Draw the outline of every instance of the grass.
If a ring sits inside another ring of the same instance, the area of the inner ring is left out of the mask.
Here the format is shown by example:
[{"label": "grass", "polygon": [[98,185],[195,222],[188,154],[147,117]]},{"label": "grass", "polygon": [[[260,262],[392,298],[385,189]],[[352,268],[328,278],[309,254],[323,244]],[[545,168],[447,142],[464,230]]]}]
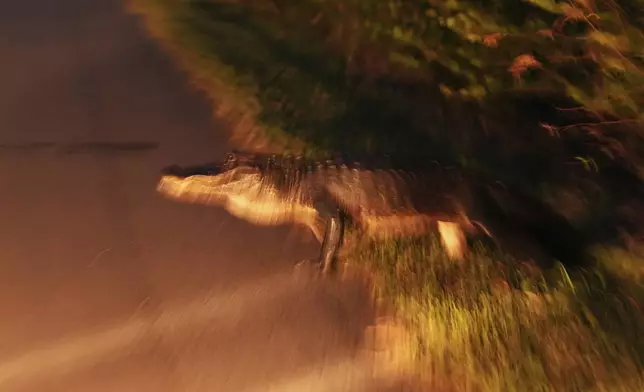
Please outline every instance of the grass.
[{"label": "grass", "polygon": [[[479,246],[469,259],[459,265],[451,262],[440,248],[436,239],[431,237],[378,243],[367,240],[356,247],[349,258],[373,271],[379,297],[392,299],[398,315],[410,333],[408,345],[400,361],[412,364],[428,390],[481,391],[644,391],[644,344],[638,337],[644,329],[644,293],[639,286],[642,276],[641,266],[644,261],[617,249],[599,249],[601,264],[591,269],[570,274],[561,264],[551,270],[544,271],[529,263],[521,263],[507,255],[496,253]],[[609,271],[605,266],[617,266],[620,273]]]},{"label": "grass", "polygon": [[[561,138],[553,138],[538,125],[557,103],[549,95],[538,101],[518,91],[490,100],[484,111],[445,101],[433,81],[406,74],[399,78],[395,72],[377,74],[383,58],[369,58],[370,74],[352,72],[346,51],[356,45],[333,24],[343,18],[339,26],[351,26],[351,16],[322,13],[317,2],[303,1],[283,8],[280,1],[208,0],[129,0],[130,10],[142,16],[148,32],[159,40],[202,91],[212,100],[215,114],[229,121],[232,140],[240,147],[266,150],[317,153],[335,152],[408,154],[421,153],[448,164],[455,164],[523,188],[553,206],[577,225],[607,235],[603,229],[623,223],[613,220],[620,208],[630,203],[629,180],[620,167],[597,157],[602,173],[587,170],[582,162],[591,144],[571,132]],[[348,259],[373,271],[378,296],[390,303],[411,334],[405,355],[432,390],[479,391],[644,391],[644,343],[637,340],[644,326],[643,259],[619,247],[598,245],[593,249],[597,262],[585,270],[572,271],[560,265],[547,271],[479,246],[466,263],[450,263],[433,237],[404,239],[385,243],[360,240],[350,251]]]}]

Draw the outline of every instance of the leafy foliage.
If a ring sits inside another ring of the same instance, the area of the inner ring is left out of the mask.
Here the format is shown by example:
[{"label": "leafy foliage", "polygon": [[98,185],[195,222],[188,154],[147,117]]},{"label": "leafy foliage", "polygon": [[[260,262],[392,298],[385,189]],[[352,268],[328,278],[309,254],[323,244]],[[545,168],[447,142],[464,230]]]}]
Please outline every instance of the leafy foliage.
[{"label": "leafy foliage", "polygon": [[[493,98],[512,91],[569,98],[558,119],[538,119],[550,136],[559,137],[564,133],[588,139],[594,150],[567,159],[611,161],[618,158],[641,177],[644,173],[642,169],[644,116],[642,109],[644,93],[644,0],[484,0],[429,0],[423,1],[323,0],[292,3],[276,0],[278,15],[287,28],[308,32],[308,37],[324,44],[345,62],[345,72],[353,78],[353,88],[378,80],[411,80],[428,90],[435,85],[444,96],[452,99],[498,104]],[[437,124],[436,119],[425,115],[423,105],[437,99],[408,96],[408,116],[417,117],[419,122]],[[472,130],[466,130],[471,134],[453,141],[465,156],[474,153],[467,150],[465,139],[473,138]],[[441,126],[463,128],[463,124],[454,124],[448,121]],[[379,91],[379,95],[391,93]]]}]

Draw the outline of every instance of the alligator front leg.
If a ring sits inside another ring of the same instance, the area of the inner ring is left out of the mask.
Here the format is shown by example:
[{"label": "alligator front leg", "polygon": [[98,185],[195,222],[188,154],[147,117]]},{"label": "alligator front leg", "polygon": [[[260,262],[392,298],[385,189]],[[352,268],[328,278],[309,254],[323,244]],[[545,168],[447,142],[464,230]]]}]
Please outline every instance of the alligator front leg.
[{"label": "alligator front leg", "polygon": [[318,263],[319,263],[322,274],[328,275],[337,271],[337,265],[338,253],[341,245],[344,229],[344,222],[339,210],[337,210],[331,215],[327,217],[327,221],[325,233],[320,252]]},{"label": "alligator front leg", "polygon": [[345,223],[340,210],[335,204],[326,202],[321,202],[316,204],[320,219],[324,222],[324,233],[321,239],[321,245],[320,254],[317,260],[313,261],[309,260],[304,260],[297,265],[302,266],[314,264],[319,274],[326,275],[332,275],[337,269],[337,262],[339,250],[342,243]]}]

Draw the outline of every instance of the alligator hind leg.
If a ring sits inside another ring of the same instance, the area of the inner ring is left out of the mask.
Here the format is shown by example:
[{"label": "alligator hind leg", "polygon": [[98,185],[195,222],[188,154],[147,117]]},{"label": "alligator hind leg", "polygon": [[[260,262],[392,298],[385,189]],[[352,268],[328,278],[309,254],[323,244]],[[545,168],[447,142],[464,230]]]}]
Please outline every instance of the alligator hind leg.
[{"label": "alligator hind leg", "polygon": [[450,259],[457,261],[463,259],[467,251],[467,243],[465,234],[459,224],[452,222],[437,221],[437,225],[440,236],[441,242]]}]

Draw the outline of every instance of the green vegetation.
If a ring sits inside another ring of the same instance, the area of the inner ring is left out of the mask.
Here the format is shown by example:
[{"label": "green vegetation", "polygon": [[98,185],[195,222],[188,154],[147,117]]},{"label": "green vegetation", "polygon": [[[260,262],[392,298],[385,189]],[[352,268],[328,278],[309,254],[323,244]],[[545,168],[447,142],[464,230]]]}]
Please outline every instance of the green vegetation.
[{"label": "green vegetation", "polygon": [[[520,263],[506,255],[491,252],[479,247],[472,257],[462,264],[451,262],[441,250],[435,237],[403,240],[393,243],[373,243],[366,240],[352,251],[352,259],[370,267],[374,274],[378,295],[392,300],[409,331],[411,342],[404,354],[414,359],[415,369],[427,383],[424,390],[481,391],[644,391],[644,344],[639,337],[644,329],[643,294],[641,285],[643,259],[612,249],[598,249],[602,262],[597,268],[572,274],[561,266],[545,273],[529,263]],[[609,273],[608,269],[617,260],[620,274]]]},{"label": "green vegetation", "polygon": [[[643,330],[644,261],[633,252],[638,249],[635,234],[644,216],[638,189],[644,176],[644,31],[644,0],[428,0],[422,1],[314,0],[130,0],[131,10],[142,15],[149,32],[160,40],[215,103],[217,112],[232,120],[236,138],[259,135],[282,148],[315,154],[337,151],[360,153],[420,154],[498,179],[508,186],[520,188],[549,204],[595,240],[596,265],[579,272],[559,266],[546,271],[481,248],[464,264],[448,263],[432,239],[410,239],[387,244],[360,240],[349,258],[372,269],[380,296],[391,300],[415,339],[413,354],[420,373],[447,390],[514,391],[644,391],[644,348],[636,337]],[[618,237],[620,228],[626,230],[630,250],[605,242]]]}]

